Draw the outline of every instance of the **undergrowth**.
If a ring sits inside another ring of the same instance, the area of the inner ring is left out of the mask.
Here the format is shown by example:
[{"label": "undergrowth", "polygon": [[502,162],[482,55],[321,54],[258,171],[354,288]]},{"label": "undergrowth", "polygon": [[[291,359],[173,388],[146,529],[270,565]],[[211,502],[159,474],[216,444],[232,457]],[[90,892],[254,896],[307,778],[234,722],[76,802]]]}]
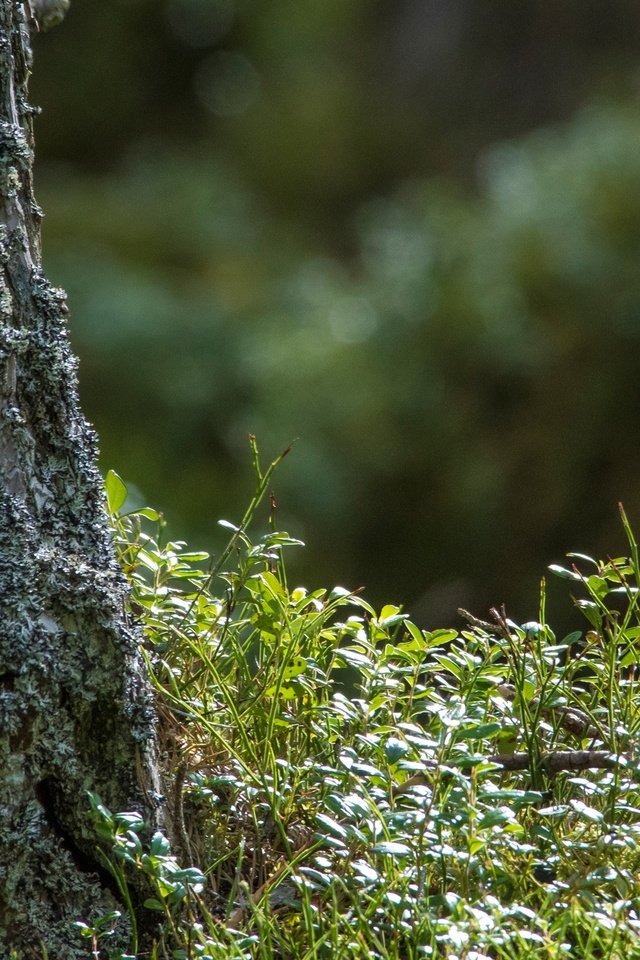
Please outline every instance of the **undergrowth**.
[{"label": "undergrowth", "polygon": [[[570,580],[575,602],[586,618],[585,629],[558,640],[545,618],[544,591],[537,620],[518,626],[500,609],[484,621],[466,614],[467,628],[423,631],[393,604],[376,611],[362,596],[341,588],[308,590],[288,583],[284,554],[302,544],[276,528],[272,511],[267,533],[254,539],[249,530],[277,462],[263,472],[253,443],[256,493],[242,523],[229,527],[230,541],[216,562],[164,538],[163,520],[151,509],[123,512],[127,489],[114,472],[107,477],[108,500],[120,559],[132,586],[131,611],[144,629],[144,655],[157,697],[162,755],[171,787],[166,801],[174,849],[161,833],[146,841],[139,816],[110,812],[93,796],[91,810],[104,855],[130,909],[131,953],[108,953],[109,934],[123,921],[117,914],[78,924],[95,957],[258,960],[465,958],[640,958],[640,804],[637,756],[640,565],[637,546],[623,512],[631,558],[598,561],[575,553],[556,573]],[[128,893],[133,871],[147,875],[150,894],[141,916]],[[157,915],[155,944],[143,947],[136,932]]]}]

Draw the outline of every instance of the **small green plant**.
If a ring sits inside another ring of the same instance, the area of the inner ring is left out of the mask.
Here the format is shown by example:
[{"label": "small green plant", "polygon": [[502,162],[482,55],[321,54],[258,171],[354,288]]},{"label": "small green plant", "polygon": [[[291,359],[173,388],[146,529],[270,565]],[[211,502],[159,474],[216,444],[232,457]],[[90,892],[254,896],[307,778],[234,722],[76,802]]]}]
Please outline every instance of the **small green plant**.
[{"label": "small green plant", "polygon": [[[161,834],[143,843],[139,816],[112,813],[92,796],[92,819],[130,919],[131,955],[193,960],[198,957],[302,960],[344,958],[395,960],[424,957],[554,960],[567,956],[618,958],[640,956],[640,780],[635,748],[640,720],[636,663],[640,638],[638,549],[623,513],[631,557],[598,562],[578,554],[554,572],[570,580],[589,629],[557,639],[546,620],[544,586],[537,620],[519,625],[498,609],[485,621],[465,613],[467,628],[423,631],[393,604],[376,611],[364,598],[343,588],[308,590],[288,583],[284,554],[300,542],[276,529],[272,511],[260,536],[249,535],[277,462],[263,472],[252,440],[257,493],[217,561],[164,538],[164,523],[154,510],[125,511],[126,487],[113,472],[106,481],[117,548],[131,584],[131,608],[144,630],[143,651],[157,695],[161,743],[167,766],[175,851]],[[154,945],[142,945],[137,932],[144,928],[129,890],[132,872],[145,877],[151,891],[143,910],[158,914]],[[96,956],[118,917],[114,915],[81,926]]]},{"label": "small green plant", "polygon": [[[113,936],[115,932],[115,926],[121,915],[120,911],[114,911],[95,919],[91,925],[83,920],[76,921],[75,925],[81,936],[91,941],[91,956],[92,960],[100,960],[101,941]],[[120,954],[117,960],[130,960],[130,957],[124,954]]]}]

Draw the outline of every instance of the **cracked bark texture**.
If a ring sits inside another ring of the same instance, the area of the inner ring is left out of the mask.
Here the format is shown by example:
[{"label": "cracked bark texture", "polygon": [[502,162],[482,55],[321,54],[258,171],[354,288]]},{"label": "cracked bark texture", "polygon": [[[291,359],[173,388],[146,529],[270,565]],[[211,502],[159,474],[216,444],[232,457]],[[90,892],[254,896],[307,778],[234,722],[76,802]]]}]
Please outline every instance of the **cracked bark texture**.
[{"label": "cracked bark texture", "polygon": [[36,29],[30,5],[14,0],[0,0],[0,956],[56,960],[86,958],[89,950],[72,925],[75,919],[90,920],[120,906],[96,858],[95,841],[87,815],[87,790],[97,792],[112,810],[138,809],[153,823],[160,789],[155,762],[152,701],[133,632],[124,613],[125,585],[115,560],[104,510],[102,482],[96,467],[95,436],[79,411],[74,360],[67,341],[65,293],[51,286],[41,271],[40,216],[32,188],[32,110],[26,97],[31,60],[29,29]]}]

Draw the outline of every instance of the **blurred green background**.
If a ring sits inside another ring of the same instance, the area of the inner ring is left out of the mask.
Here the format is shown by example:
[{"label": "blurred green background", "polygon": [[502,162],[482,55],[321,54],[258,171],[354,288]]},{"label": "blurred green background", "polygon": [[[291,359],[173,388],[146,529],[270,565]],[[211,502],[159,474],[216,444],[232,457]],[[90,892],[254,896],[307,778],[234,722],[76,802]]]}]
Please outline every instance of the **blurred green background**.
[{"label": "blurred green background", "polygon": [[426,627],[455,623],[459,604],[483,616],[489,604],[504,602],[516,620],[536,616],[537,584],[547,565],[571,549],[607,554],[625,551],[615,505],[622,499],[632,520],[640,517],[638,419],[640,388],[640,4],[633,0],[350,0],[74,0],[64,25],[38,37],[31,98],[44,109],[37,123],[37,194],[45,210],[44,247],[47,276],[68,290],[83,407],[101,437],[102,467],[115,467],[144,500],[166,511],[172,535],[216,550],[218,518],[238,520],[253,491],[247,433],[254,432],[266,460],[299,438],[276,477],[278,524],[308,542],[293,563],[292,579],[312,585],[365,586],[372,602],[399,601]]}]

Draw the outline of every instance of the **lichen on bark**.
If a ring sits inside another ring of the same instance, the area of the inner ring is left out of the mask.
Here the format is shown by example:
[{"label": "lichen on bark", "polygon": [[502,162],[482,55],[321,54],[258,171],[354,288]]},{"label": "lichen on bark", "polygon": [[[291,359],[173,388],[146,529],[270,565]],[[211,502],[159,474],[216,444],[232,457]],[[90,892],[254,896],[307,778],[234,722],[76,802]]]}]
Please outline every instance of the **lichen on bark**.
[{"label": "lichen on bark", "polygon": [[125,612],[126,588],[114,556],[104,508],[102,483],[96,465],[96,437],[79,410],[74,359],[68,341],[65,295],[49,283],[41,270],[40,213],[32,190],[33,114],[26,95],[31,59],[28,5],[17,0],[0,0],[0,956],[43,957],[43,944],[50,960],[71,960],[88,955],[72,921],[104,914],[118,906],[117,897],[98,861],[87,811],[87,790],[97,792],[112,809],[139,809],[153,822],[159,803],[159,783],[154,757],[154,720],[152,702],[133,630]]}]

